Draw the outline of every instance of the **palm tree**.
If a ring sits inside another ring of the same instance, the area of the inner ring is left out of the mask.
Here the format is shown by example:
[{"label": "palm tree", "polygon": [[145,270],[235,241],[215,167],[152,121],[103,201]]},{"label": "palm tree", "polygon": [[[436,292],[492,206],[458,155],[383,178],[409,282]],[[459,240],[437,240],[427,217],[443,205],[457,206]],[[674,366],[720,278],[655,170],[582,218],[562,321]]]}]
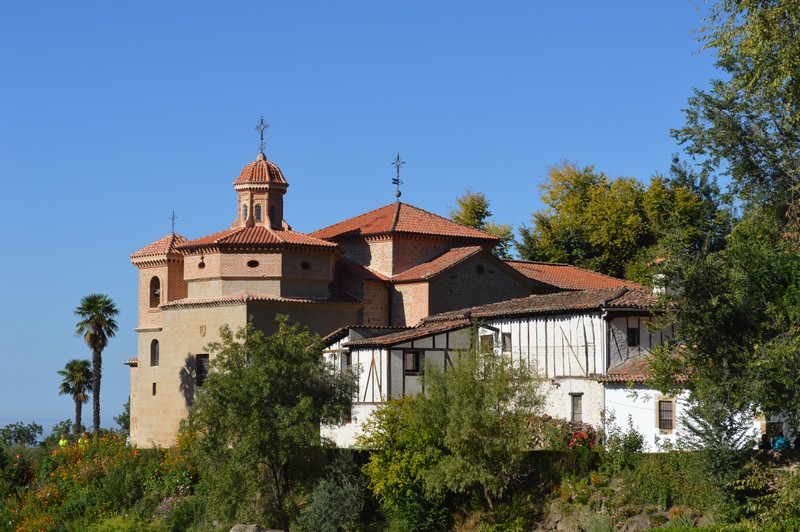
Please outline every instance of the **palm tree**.
[{"label": "palm tree", "polygon": [[74,432],[76,436],[80,434],[82,423],[81,419],[82,415],[82,405],[88,402],[88,395],[92,390],[92,379],[91,362],[87,360],[72,359],[66,364],[64,369],[56,371],[64,378],[59,389],[59,394],[64,395],[71,395],[75,403],[75,419]]},{"label": "palm tree", "polygon": [[93,401],[93,429],[96,433],[100,427],[100,399],[102,352],[107,345],[108,339],[114,336],[118,328],[114,318],[119,312],[110,297],[104,294],[91,294],[82,298],[80,305],[73,312],[82,319],[76,324],[76,335],[83,337],[92,352],[92,379]]}]

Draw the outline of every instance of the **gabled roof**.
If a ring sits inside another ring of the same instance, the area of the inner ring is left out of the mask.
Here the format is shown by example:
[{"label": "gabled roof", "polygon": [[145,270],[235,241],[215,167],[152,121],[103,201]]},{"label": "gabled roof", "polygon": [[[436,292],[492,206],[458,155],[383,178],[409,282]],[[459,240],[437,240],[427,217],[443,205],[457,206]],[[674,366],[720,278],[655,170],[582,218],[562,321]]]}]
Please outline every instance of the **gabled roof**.
[{"label": "gabled roof", "polygon": [[349,336],[351,331],[351,330],[356,331],[364,337],[371,337],[390,330],[405,330],[410,329],[410,327],[404,326],[388,326],[384,325],[380,326],[362,325],[353,324],[341,327],[322,338],[322,342],[324,345],[329,347],[338,341]]},{"label": "gabled roof", "polygon": [[600,310],[608,308],[619,308],[647,310],[653,308],[657,302],[657,298],[647,291],[633,290],[623,287],[559,292],[546,294],[535,294],[530,296],[464,309],[448,312],[423,318],[420,322],[439,321],[448,321],[467,316],[473,319],[490,319],[508,316],[566,313],[590,310]]},{"label": "gabled roof", "polygon": [[483,248],[479,246],[470,246],[472,247],[453,248],[445,252],[431,260],[413,267],[391,278],[392,282],[401,282],[420,281],[427,280],[437,275],[443,271],[483,251]]},{"label": "gabled roof", "polygon": [[656,297],[648,292],[640,290],[632,290],[623,287],[589,290],[569,291],[546,294],[536,294],[526,297],[438,314],[424,318],[414,328],[378,337],[348,342],[347,346],[388,346],[436,334],[466,327],[484,320],[515,316],[561,314],[594,311],[598,312],[610,308],[619,308],[648,310],[653,308],[657,301]]},{"label": "gabled roof", "polygon": [[457,318],[447,321],[423,323],[413,328],[396,332],[381,336],[352,341],[345,344],[345,346],[357,346],[361,347],[374,346],[389,346],[429,336],[467,327],[472,323],[468,319],[462,318]]},{"label": "gabled roof", "polygon": [[396,202],[310,233],[312,237],[334,240],[350,237],[374,236],[398,233],[452,237],[475,239],[488,244],[496,243],[498,238],[485,232],[462,225],[437,215],[401,202]]},{"label": "gabled roof", "polygon": [[362,280],[375,281],[387,281],[389,278],[385,275],[360,264],[345,256],[340,256],[336,262],[336,268],[348,273]]},{"label": "gabled roof", "polygon": [[175,233],[171,233],[135,252],[131,256],[131,260],[142,259],[154,257],[163,257],[170,253],[176,253],[177,247],[187,242],[187,239]]},{"label": "gabled roof", "polygon": [[605,288],[617,288],[626,287],[640,289],[641,285],[626,280],[620,279],[567,264],[530,261],[508,260],[507,263],[525,276],[539,284],[544,288],[550,287],[562,290],[579,290]]},{"label": "gabled roof", "polygon": [[178,249],[185,250],[201,248],[231,248],[244,247],[248,248],[265,246],[272,247],[281,247],[286,245],[323,247],[331,249],[336,247],[336,244],[301,233],[289,230],[277,230],[264,226],[254,226],[252,227],[242,227],[224,230],[216,233],[183,243]]}]

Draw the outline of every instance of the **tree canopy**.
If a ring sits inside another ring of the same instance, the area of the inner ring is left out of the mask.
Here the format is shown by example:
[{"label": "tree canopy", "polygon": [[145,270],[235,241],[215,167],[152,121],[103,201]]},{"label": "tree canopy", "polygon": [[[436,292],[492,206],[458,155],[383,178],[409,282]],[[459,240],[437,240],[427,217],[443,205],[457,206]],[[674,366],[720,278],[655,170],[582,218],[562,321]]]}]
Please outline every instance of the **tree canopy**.
[{"label": "tree canopy", "polygon": [[706,47],[716,53],[718,68],[726,78],[712,81],[710,91],[696,90],[686,111],[686,124],[674,133],[703,174],[728,175],[741,213],[722,249],[667,264],[667,273],[678,292],[678,335],[686,341],[681,350],[661,350],[654,359],[655,383],[662,388],[675,387],[675,375],[684,375],[678,386],[688,389],[697,401],[717,402],[727,408],[770,415],[782,413],[800,420],[800,402],[795,391],[800,377],[800,268],[797,195],[800,170],[800,144],[798,134],[800,103],[800,3],[796,0],[720,0],[713,7],[702,37]]},{"label": "tree canopy", "polygon": [[365,469],[370,478],[373,491],[387,510],[425,528],[441,527],[442,506],[450,496],[475,497],[492,510],[503,495],[518,479],[525,451],[530,445],[533,427],[531,421],[543,401],[536,375],[529,369],[515,364],[506,356],[499,356],[490,350],[481,350],[476,346],[453,357],[453,363],[443,372],[428,364],[423,377],[425,393],[392,401],[379,407],[365,427],[365,435],[360,443],[374,450]]},{"label": "tree canopy", "polygon": [[75,403],[75,414],[74,433],[77,437],[82,431],[82,405],[88,401],[88,397],[92,390],[92,379],[91,364],[89,360],[74,359],[67,362],[64,369],[56,371],[64,378],[59,388],[59,394],[64,395],[70,395]]},{"label": "tree canopy", "polygon": [[76,335],[83,337],[87,345],[92,350],[92,381],[93,403],[93,426],[94,432],[98,432],[100,428],[100,396],[102,372],[102,353],[108,343],[108,339],[114,336],[118,327],[115,318],[119,312],[111,298],[104,294],[91,294],[82,298],[79,306],[73,312],[81,319],[76,325]]},{"label": "tree canopy", "polygon": [[508,259],[512,257],[511,249],[514,240],[513,235],[513,227],[508,224],[497,224],[489,220],[492,215],[489,202],[484,193],[467,188],[464,193],[456,199],[457,208],[450,210],[450,219],[458,223],[484,231],[499,238],[500,241],[493,251],[500,259]]},{"label": "tree canopy", "polygon": [[221,340],[207,347],[213,355],[208,378],[198,390],[189,420],[200,436],[198,442],[205,458],[205,473],[213,488],[209,494],[216,512],[228,520],[244,515],[257,515],[266,522],[288,530],[290,520],[297,512],[297,486],[313,473],[321,446],[319,429],[322,422],[336,424],[348,416],[355,389],[354,375],[336,371],[324,361],[319,337],[279,316],[277,332],[268,336],[250,326],[232,332],[227,326],[220,329]]},{"label": "tree canopy", "polygon": [[547,208],[533,214],[532,226],[521,226],[518,250],[523,259],[568,263],[617,277],[647,282],[647,265],[655,259],[665,256],[670,249],[696,253],[703,248],[718,246],[727,227],[725,210],[721,208],[719,191],[706,177],[694,175],[675,159],[669,177],[655,176],[647,186],[635,178],[610,178],[592,166],[581,166],[567,161],[548,170],[549,181],[542,186],[542,200]]}]

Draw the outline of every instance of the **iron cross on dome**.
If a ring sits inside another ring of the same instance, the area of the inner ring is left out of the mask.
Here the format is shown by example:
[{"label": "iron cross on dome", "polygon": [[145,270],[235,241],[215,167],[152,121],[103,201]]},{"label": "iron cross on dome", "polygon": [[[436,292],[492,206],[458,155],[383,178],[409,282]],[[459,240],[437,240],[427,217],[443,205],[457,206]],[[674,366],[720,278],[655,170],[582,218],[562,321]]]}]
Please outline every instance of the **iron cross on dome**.
[{"label": "iron cross on dome", "polygon": [[264,136],[264,131],[271,126],[265,122],[263,115],[261,115],[258,123],[254,129],[260,132],[260,142],[259,151],[263,154],[265,149]]},{"label": "iron cross on dome", "polygon": [[395,167],[396,171],[396,177],[392,178],[392,184],[396,185],[397,188],[395,194],[399,202],[399,197],[401,196],[400,185],[403,183],[400,179],[400,169],[405,163],[398,152],[395,159],[392,161],[391,165]]}]

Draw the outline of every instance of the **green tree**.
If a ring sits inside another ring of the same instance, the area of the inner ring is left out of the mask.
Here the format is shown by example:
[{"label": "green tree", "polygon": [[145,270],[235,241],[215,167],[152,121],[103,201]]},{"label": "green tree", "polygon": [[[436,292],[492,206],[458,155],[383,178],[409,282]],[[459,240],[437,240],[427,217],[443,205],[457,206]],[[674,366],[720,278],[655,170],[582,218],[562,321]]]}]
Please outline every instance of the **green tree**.
[{"label": "green tree", "polygon": [[522,470],[522,462],[533,435],[532,419],[543,402],[537,378],[530,370],[514,364],[508,357],[473,348],[454,357],[453,365],[443,372],[428,365],[423,378],[425,393],[398,401],[392,401],[379,408],[368,424],[362,444],[374,450],[365,469],[371,479],[371,485],[376,496],[388,508],[439,507],[448,496],[474,497],[482,501],[490,512],[495,511],[497,503],[518,480]]},{"label": "green tree", "polygon": [[488,220],[492,215],[489,202],[484,193],[467,188],[464,193],[456,199],[457,208],[450,210],[450,219],[463,225],[484,231],[499,238],[499,242],[494,251],[497,256],[502,259],[511,259],[511,247],[514,241],[512,225],[506,224],[497,224]]},{"label": "green tree", "polygon": [[100,395],[102,371],[102,353],[108,343],[108,339],[114,336],[118,327],[114,318],[118,313],[116,306],[109,296],[102,294],[91,294],[83,298],[74,312],[80,319],[76,326],[76,336],[82,336],[92,352],[92,383],[93,405],[93,432],[98,432],[100,428]]},{"label": "green tree", "polygon": [[38,438],[43,432],[43,427],[37,423],[33,422],[28,424],[17,422],[0,428],[0,441],[8,446],[20,445],[21,446],[32,446],[36,444]]},{"label": "green tree", "polygon": [[720,0],[711,7],[707,23],[701,30],[704,47],[716,54],[716,66],[725,79],[712,79],[709,91],[696,90],[689,100],[685,125],[672,133],[684,145],[688,153],[702,162],[701,166],[708,172],[728,175],[740,200],[757,205],[771,205],[779,217],[784,217],[787,204],[794,202],[800,165],[800,39],[800,2],[796,0]]},{"label": "green tree", "polygon": [[82,405],[88,402],[88,395],[92,390],[92,377],[91,364],[89,360],[72,359],[66,364],[64,369],[56,372],[64,378],[59,388],[59,395],[70,395],[75,403],[75,416],[74,433],[76,436],[80,434],[82,426]]},{"label": "green tree", "polygon": [[277,333],[267,336],[250,326],[234,333],[227,326],[220,329],[221,341],[207,346],[213,356],[209,377],[199,389],[188,420],[200,435],[198,442],[205,458],[204,467],[211,505],[222,519],[257,518],[288,531],[290,522],[297,512],[298,488],[317,470],[320,447],[320,423],[340,423],[349,413],[356,385],[353,374],[337,372],[324,361],[319,337],[279,316]]},{"label": "green tree", "polygon": [[127,400],[123,407],[123,412],[118,415],[114,417],[114,421],[118,424],[122,432],[126,433],[126,434],[130,432],[130,395]]},{"label": "green tree", "polygon": [[614,276],[645,282],[651,281],[648,266],[655,258],[669,257],[672,253],[695,254],[711,246],[718,246],[726,230],[727,211],[722,208],[718,189],[703,176],[696,176],[675,160],[672,165],[670,177],[655,176],[647,186],[632,177],[611,179],[591,166],[582,167],[566,162],[549,169],[549,182],[543,185],[542,201],[548,207],[533,214],[532,227],[522,226],[516,248],[524,259],[568,263]]},{"label": "green tree", "polygon": [[783,413],[800,420],[800,400],[796,396],[800,358],[800,279],[798,185],[800,173],[800,58],[800,3],[796,0],[721,0],[712,6],[701,42],[717,56],[716,66],[725,79],[712,80],[709,91],[696,90],[687,107],[685,125],[673,133],[706,175],[727,175],[731,181],[731,192],[742,212],[722,250],[676,262],[669,273],[673,283],[680,290],[678,335],[688,340],[679,353],[660,351],[653,360],[655,383],[663,388],[675,387],[675,375],[683,375],[678,385],[690,391],[695,402],[709,402],[715,400],[733,412],[757,410],[769,415]]}]

